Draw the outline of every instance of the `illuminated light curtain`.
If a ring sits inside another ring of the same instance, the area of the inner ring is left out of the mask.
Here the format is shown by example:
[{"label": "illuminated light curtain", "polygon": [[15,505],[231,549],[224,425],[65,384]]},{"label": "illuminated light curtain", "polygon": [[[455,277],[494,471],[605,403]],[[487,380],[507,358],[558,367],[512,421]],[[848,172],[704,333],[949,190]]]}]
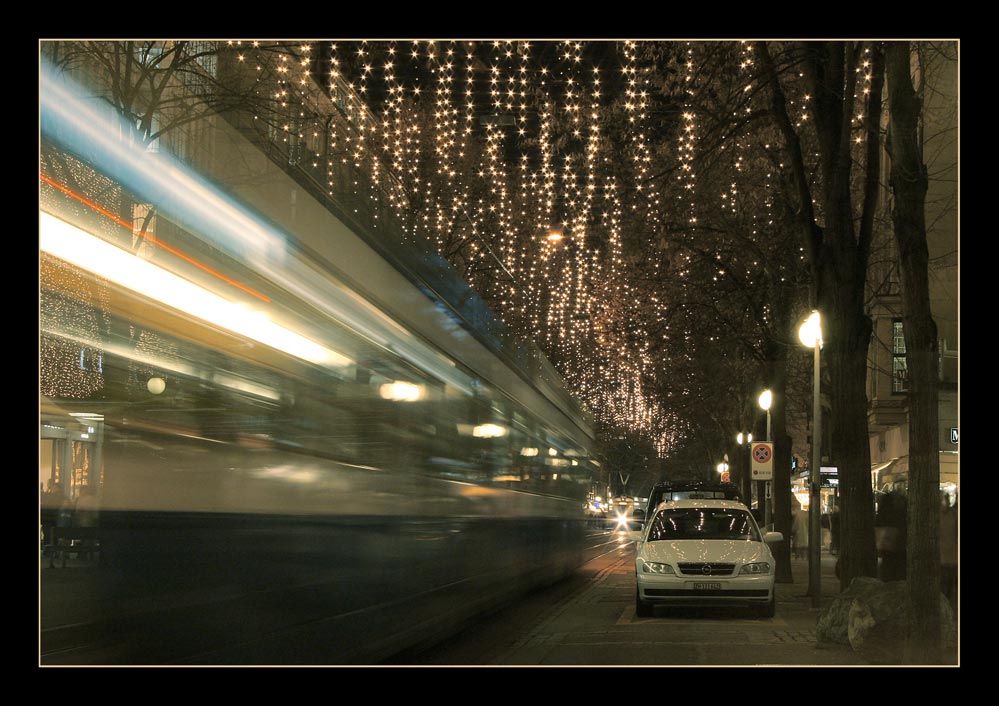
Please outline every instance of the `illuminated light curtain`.
[{"label": "illuminated light curtain", "polygon": [[328,86],[334,108],[329,124],[328,163],[329,195],[350,191],[356,193],[356,187],[344,166],[349,165],[357,166],[364,150],[363,139],[363,131],[368,121],[367,109],[355,92],[355,85],[345,79],[341,71],[341,60],[338,55],[339,45],[333,42],[330,46],[330,60]]},{"label": "illuminated light curtain", "polygon": [[[604,169],[601,118],[616,97],[605,94],[607,77],[618,70],[624,76],[631,184],[645,193],[644,217],[654,224],[665,215],[657,187],[648,180],[653,157],[648,119],[649,95],[637,42],[614,43],[616,63],[587,64],[587,42],[383,42],[330,42],[329,89],[339,114],[329,121],[329,192],[367,200],[376,214],[392,212],[408,236],[421,234],[466,272],[507,270],[494,279],[470,277],[472,286],[494,286],[488,293],[500,316],[518,322],[518,332],[539,342],[586,405],[621,422],[656,431],[668,425],[664,410],[644,388],[644,379],[655,366],[648,344],[632,344],[601,322],[605,318],[627,319],[641,305],[662,312],[668,303],[641,301],[642,293],[620,284],[627,269],[622,238],[625,202],[617,175]],[[281,81],[296,62],[260,52],[253,58],[277,79],[274,94],[289,100],[305,101]],[[696,121],[691,112],[677,157],[688,167],[684,175],[694,192],[693,161]],[[546,241],[544,229],[556,218],[569,226],[563,243]],[[420,221],[413,221],[403,193],[422,197]],[[479,114],[512,117],[512,124],[478,123]],[[349,163],[362,169],[348,181],[338,166]],[[429,103],[433,109],[423,122],[414,111]],[[345,76],[348,55],[358,71]],[[684,201],[693,215],[694,198]],[[620,301],[608,293],[620,288]]]},{"label": "illuminated light curtain", "polygon": [[[87,399],[104,388],[104,350],[78,342],[100,340],[103,327],[100,307],[94,304],[100,301],[100,293],[95,291],[95,285],[76,268],[43,254],[40,258],[40,283],[39,320],[41,335],[39,343],[40,393],[53,398]],[[46,331],[60,331],[61,336],[47,336]]]},{"label": "illuminated light curtain", "polygon": [[696,138],[696,114],[691,104],[695,94],[694,82],[695,76],[693,49],[689,43],[686,53],[685,70],[686,99],[683,115],[683,126],[679,141],[679,159],[681,166],[681,171],[678,176],[683,188],[680,192],[678,198],[686,202],[689,222],[692,228],[697,221],[695,192],[696,178],[694,165]]}]

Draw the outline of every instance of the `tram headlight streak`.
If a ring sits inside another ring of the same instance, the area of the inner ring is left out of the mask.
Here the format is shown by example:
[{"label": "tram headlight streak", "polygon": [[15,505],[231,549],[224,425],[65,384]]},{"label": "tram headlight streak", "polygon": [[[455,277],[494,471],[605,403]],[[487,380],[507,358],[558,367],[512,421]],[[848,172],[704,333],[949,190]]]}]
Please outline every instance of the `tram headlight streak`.
[{"label": "tram headlight streak", "polygon": [[243,304],[227,300],[202,287],[147,261],[130,254],[52,215],[42,212],[40,216],[40,244],[41,250],[89,271],[121,286],[196,318],[219,326],[268,346],[317,364],[344,368],[354,363],[349,358],[272,321],[263,312],[255,311]]}]

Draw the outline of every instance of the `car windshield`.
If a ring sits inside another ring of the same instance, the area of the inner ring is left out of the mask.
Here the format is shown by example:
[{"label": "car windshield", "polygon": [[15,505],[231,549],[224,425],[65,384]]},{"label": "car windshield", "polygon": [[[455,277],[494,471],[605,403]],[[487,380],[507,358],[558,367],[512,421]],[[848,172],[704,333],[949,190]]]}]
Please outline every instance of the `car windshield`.
[{"label": "car windshield", "polygon": [[662,510],[654,517],[649,529],[647,541],[674,540],[733,540],[760,541],[759,533],[748,512],[736,509],[714,508],[675,508]]}]

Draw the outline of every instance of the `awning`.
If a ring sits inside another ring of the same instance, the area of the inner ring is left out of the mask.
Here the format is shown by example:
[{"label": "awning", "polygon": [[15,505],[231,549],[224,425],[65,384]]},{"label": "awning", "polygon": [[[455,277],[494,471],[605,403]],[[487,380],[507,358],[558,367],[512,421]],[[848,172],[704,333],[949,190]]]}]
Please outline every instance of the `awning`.
[{"label": "awning", "polygon": [[871,473],[871,479],[872,487],[876,492],[885,490],[891,484],[885,480],[891,474],[892,470],[900,459],[896,457],[886,461],[872,464]]},{"label": "awning", "polygon": [[[903,483],[908,480],[909,462],[908,454],[885,462],[872,466],[872,477],[875,472],[879,474],[875,482],[878,490],[899,483]],[[941,483],[952,483],[959,484],[959,456],[956,452],[942,451],[939,454],[939,474]]]},{"label": "awning", "polygon": [[898,457],[889,460],[885,462],[880,462],[876,464],[872,464],[872,468],[871,470],[872,474],[876,474],[891,468],[899,459]]}]

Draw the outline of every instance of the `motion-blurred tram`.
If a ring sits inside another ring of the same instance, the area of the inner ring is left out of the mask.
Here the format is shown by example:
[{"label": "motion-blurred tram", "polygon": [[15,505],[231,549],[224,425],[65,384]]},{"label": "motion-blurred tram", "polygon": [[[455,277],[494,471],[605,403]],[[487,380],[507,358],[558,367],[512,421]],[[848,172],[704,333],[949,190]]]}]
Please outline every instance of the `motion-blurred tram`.
[{"label": "motion-blurred tram", "polygon": [[198,159],[178,160],[164,138],[155,150],[132,139],[98,96],[43,72],[41,86],[39,258],[40,504],[40,664],[369,664],[452,631],[474,614],[568,573],[581,561],[584,533],[580,502],[593,482],[592,427],[542,356],[466,315],[475,295],[434,258],[386,248],[328,204],[313,183],[233,121],[215,115],[185,125],[185,140],[211,146]]}]

